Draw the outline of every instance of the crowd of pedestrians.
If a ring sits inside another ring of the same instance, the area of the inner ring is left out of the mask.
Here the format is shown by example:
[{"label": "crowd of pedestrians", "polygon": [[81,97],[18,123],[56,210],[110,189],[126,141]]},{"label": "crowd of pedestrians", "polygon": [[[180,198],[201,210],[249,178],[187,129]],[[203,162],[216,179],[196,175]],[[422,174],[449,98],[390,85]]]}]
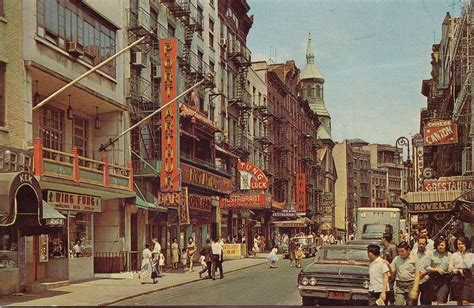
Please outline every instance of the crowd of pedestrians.
[{"label": "crowd of pedestrians", "polygon": [[384,304],[405,305],[415,305],[419,303],[423,305],[444,304],[449,300],[456,301],[457,305],[467,305],[472,300],[473,292],[472,287],[473,283],[472,270],[474,259],[473,255],[470,251],[470,242],[465,236],[459,236],[453,240],[452,237],[446,238],[439,237],[434,241],[429,238],[428,230],[424,227],[419,230],[417,239],[413,241],[413,245],[403,239],[396,247],[392,242],[392,234],[384,233],[382,240],[382,248],[376,244],[370,244],[367,248],[369,260],[369,274],[370,280],[368,297],[370,305]]}]

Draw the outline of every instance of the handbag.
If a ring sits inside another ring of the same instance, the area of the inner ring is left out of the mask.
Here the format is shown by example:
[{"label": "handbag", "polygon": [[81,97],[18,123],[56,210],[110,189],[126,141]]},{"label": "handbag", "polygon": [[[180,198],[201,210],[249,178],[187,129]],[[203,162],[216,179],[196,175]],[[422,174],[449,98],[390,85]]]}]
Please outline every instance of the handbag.
[{"label": "handbag", "polygon": [[155,279],[158,278],[158,274],[155,268],[153,268],[151,275],[151,279]]}]

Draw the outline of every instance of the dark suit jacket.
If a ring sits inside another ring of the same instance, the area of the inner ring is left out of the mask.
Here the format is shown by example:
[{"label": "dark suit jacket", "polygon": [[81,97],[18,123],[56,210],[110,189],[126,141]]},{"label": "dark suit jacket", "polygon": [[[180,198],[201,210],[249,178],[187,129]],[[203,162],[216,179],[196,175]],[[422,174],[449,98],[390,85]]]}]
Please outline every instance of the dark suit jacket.
[{"label": "dark suit jacket", "polygon": [[212,262],[212,258],[213,254],[212,253],[212,249],[210,244],[206,244],[202,249],[200,253],[201,255],[205,256],[205,262]]}]

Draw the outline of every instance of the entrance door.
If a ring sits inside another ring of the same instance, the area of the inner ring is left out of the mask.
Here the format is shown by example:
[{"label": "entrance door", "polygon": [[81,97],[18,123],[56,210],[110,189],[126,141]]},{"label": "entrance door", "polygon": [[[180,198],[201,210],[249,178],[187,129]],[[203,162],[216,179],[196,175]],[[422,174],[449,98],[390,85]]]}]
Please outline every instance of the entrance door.
[{"label": "entrance door", "polygon": [[132,252],[131,257],[132,261],[131,259],[132,268],[135,269],[139,269],[140,256],[140,252],[138,252],[138,231],[137,214],[131,214],[131,225],[130,227],[131,245],[130,247]]}]

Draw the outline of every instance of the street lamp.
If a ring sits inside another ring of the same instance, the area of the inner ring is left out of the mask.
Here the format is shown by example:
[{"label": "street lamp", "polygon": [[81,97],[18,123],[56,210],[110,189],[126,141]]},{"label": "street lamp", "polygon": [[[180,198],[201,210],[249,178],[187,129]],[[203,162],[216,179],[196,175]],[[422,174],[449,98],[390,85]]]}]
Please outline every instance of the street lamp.
[{"label": "street lamp", "polygon": [[[399,137],[396,141],[396,147],[398,150],[398,146],[402,146],[400,147],[406,146],[408,151],[407,154],[408,154],[407,159],[407,163],[406,161],[407,167],[409,167],[411,166],[410,151],[410,143],[408,139],[408,138],[401,136],[403,137]],[[402,159],[403,161],[403,157],[402,155]]]}]

